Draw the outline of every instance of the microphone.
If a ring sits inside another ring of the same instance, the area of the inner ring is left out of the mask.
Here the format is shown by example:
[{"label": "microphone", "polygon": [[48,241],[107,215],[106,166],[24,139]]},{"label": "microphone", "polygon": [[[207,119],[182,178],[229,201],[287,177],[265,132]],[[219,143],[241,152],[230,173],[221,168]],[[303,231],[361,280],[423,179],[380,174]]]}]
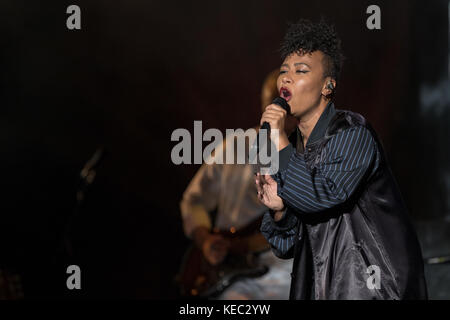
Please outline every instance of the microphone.
[{"label": "microphone", "polygon": [[[270,141],[270,134],[269,129],[270,131],[270,125],[268,122],[264,122],[260,128],[256,137],[256,150],[255,156],[256,158],[261,148]],[[288,114],[290,114],[290,107],[286,100],[280,97],[276,97],[272,102],[271,104],[275,104],[283,108],[287,113]],[[264,145],[260,146],[259,141],[259,137],[261,130],[267,130],[268,134],[267,135],[267,141],[264,141]],[[254,158],[249,161],[253,162]]]},{"label": "microphone", "polygon": [[[280,97],[276,97],[272,102],[271,104],[275,104],[283,108],[287,113],[288,114],[290,114],[290,107],[286,100]],[[270,125],[268,122],[264,122],[261,127],[260,129],[270,130]],[[258,134],[259,136],[259,133]]]}]

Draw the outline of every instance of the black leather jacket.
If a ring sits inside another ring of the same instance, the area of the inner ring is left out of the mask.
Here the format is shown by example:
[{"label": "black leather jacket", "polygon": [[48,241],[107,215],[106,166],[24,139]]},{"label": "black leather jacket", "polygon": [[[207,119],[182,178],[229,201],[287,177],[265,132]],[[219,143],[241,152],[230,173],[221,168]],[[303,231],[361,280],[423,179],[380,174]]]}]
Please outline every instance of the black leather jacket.
[{"label": "black leather jacket", "polygon": [[[285,216],[280,222],[275,222],[271,211],[264,214],[261,231],[271,244],[275,254],[281,258],[294,258],[290,299],[427,299],[427,294],[421,249],[396,182],[386,160],[382,146],[375,132],[361,115],[348,111],[336,110],[326,127],[325,133],[305,150],[304,155],[307,167],[312,170],[323,158],[322,152],[328,140],[338,132],[352,126],[364,126],[370,131],[376,142],[378,150],[377,168],[373,169],[346,202],[318,213],[301,213],[288,206]],[[288,252],[283,252],[277,245],[277,238],[285,238],[294,236],[295,244]],[[380,289],[367,284],[374,272],[370,266],[378,267],[380,278]],[[295,145],[296,135],[291,135],[290,140]]]}]

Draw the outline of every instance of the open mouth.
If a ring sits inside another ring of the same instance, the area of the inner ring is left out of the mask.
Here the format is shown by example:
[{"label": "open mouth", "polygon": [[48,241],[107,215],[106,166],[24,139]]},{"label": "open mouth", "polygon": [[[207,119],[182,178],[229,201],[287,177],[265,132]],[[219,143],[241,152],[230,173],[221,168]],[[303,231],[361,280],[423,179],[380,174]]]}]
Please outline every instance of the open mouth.
[{"label": "open mouth", "polygon": [[292,95],[290,91],[288,89],[284,87],[283,86],[280,90],[280,96],[286,100],[287,101],[289,101],[291,99]]}]

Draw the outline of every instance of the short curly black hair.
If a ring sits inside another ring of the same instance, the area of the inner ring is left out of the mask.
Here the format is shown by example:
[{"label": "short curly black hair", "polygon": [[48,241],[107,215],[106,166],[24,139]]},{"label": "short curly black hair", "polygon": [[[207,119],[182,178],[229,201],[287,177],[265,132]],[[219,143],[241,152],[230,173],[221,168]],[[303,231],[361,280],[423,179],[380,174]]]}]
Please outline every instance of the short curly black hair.
[{"label": "short curly black hair", "polygon": [[282,61],[292,53],[306,54],[319,50],[325,54],[325,58],[324,62],[325,72],[324,77],[329,76],[337,81],[338,81],[342,67],[344,57],[341,46],[341,41],[338,36],[333,25],[327,24],[323,17],[317,24],[307,19],[301,19],[296,23],[290,24],[282,42],[280,50]]}]

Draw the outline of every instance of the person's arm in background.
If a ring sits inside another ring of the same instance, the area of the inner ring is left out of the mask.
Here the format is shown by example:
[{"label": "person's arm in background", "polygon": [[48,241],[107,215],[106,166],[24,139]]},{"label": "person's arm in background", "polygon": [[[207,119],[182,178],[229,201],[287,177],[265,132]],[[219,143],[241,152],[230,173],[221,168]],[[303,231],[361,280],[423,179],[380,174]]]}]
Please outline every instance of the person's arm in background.
[{"label": "person's arm in background", "polygon": [[212,225],[210,214],[217,206],[220,192],[223,165],[215,164],[203,164],[193,178],[184,193],[180,206],[183,222],[184,231],[186,236],[194,241],[197,247],[201,249],[206,259],[212,264],[218,264],[224,259],[227,253],[228,246],[228,242],[219,235],[211,233]]},{"label": "person's arm in background", "polygon": [[221,166],[214,164],[209,165],[203,164],[192,179],[184,193],[180,205],[183,222],[184,233],[189,238],[194,239],[193,234],[195,229],[200,228],[210,231],[212,227],[212,221],[209,213],[211,212],[217,207],[219,194],[221,175]]}]

